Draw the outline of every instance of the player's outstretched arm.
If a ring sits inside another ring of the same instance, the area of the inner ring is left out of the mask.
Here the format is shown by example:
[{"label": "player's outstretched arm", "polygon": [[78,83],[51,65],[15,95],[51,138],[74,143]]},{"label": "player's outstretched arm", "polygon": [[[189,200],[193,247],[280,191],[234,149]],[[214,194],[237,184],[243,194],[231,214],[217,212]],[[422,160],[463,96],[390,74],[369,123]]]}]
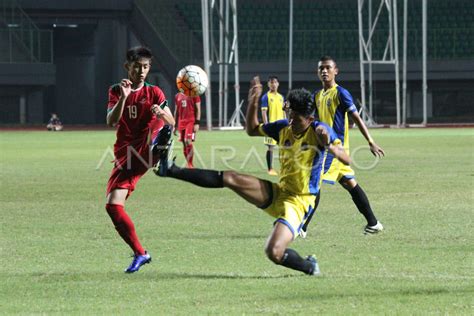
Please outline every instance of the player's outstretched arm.
[{"label": "player's outstretched arm", "polygon": [[353,112],[352,114],[351,112],[351,117],[358,127],[360,131],[365,138],[367,140],[370,147],[370,150],[374,156],[383,157],[385,154],[384,150],[381,147],[376,144],[370,135],[368,130],[365,124],[362,119],[358,113],[359,112]]},{"label": "player's outstretched arm", "polygon": [[315,130],[318,137],[318,139],[323,146],[341,162],[346,165],[348,165],[352,162],[350,157],[345,151],[343,147],[340,143],[337,144],[331,143],[330,138],[329,132],[322,126],[318,126]]},{"label": "player's outstretched arm", "polygon": [[335,158],[336,158],[341,162],[346,165],[348,165],[351,163],[351,159],[350,157],[345,151],[342,145],[340,144],[335,145],[333,144],[329,144],[328,147],[328,151],[333,154]]},{"label": "player's outstretched arm", "polygon": [[258,104],[260,97],[262,93],[262,86],[260,82],[260,78],[256,75],[251,81],[249,90],[248,101],[248,105],[246,115],[246,131],[249,136],[260,136],[258,129],[259,125],[258,116]]}]

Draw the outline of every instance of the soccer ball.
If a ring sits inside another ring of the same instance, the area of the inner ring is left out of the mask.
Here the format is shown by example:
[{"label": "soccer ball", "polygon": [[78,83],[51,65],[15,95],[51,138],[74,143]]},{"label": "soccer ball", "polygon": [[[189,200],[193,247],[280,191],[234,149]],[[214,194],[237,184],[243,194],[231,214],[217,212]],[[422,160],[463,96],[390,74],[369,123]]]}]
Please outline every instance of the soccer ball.
[{"label": "soccer ball", "polygon": [[178,73],[176,79],[176,84],[179,91],[182,92],[188,96],[192,96],[192,97],[204,94],[209,84],[208,76],[204,70],[198,66],[194,65],[188,65],[181,69]]}]

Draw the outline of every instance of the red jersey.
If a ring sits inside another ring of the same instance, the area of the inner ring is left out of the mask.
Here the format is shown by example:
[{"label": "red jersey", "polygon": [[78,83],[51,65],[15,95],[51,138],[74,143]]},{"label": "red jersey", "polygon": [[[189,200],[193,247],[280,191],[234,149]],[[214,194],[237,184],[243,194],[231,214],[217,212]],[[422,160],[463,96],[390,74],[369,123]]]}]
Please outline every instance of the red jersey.
[{"label": "red jersey", "polygon": [[177,93],[175,96],[175,102],[177,117],[178,125],[178,129],[184,129],[187,124],[194,123],[195,119],[195,104],[201,102],[200,96],[193,97],[189,97],[182,93]]},{"label": "red jersey", "polygon": [[[127,146],[133,146],[137,151],[141,151],[149,143],[151,138],[155,136],[164,123],[161,119],[157,119],[151,110],[151,106],[155,104],[162,105],[166,100],[164,94],[160,88],[151,84],[145,83],[143,87],[132,91],[126,100],[123,112],[117,126],[117,139],[113,149],[118,162],[127,155]],[[120,86],[117,84],[110,87],[109,91],[108,112],[114,107],[120,98]]]}]

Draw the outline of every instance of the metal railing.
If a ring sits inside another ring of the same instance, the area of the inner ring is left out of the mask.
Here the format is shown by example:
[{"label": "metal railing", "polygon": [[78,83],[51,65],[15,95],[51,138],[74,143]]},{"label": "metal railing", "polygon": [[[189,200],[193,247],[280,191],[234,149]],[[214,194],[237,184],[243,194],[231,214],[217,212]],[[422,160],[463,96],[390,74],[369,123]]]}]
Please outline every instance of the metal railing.
[{"label": "metal railing", "polygon": [[[294,49],[293,56],[295,61],[307,61],[328,54],[339,60],[358,61],[358,30],[298,30],[294,32]],[[288,30],[239,30],[239,57],[241,62],[278,61],[288,61]],[[474,43],[469,39],[474,38],[474,29],[468,28],[441,28],[439,29],[429,29],[428,34],[428,59],[433,60],[443,60],[470,59],[474,58]],[[415,29],[408,29],[408,60],[421,60],[421,30]],[[189,48],[189,55],[196,59],[202,57],[201,47],[193,47],[190,43],[182,45]],[[383,54],[384,42],[377,43],[377,38],[381,35],[376,32],[374,36],[374,47],[375,53]],[[202,39],[202,31],[196,30],[192,32],[195,39]]]},{"label": "metal railing", "polygon": [[53,32],[50,30],[40,30],[36,25],[17,3],[15,0],[0,0],[1,7],[0,26],[0,37],[1,41],[0,48],[0,62],[6,62],[11,63],[20,62],[43,63],[53,63]]},{"label": "metal railing", "polygon": [[[193,34],[190,30],[184,27],[180,27],[173,17],[174,5],[171,1],[157,0],[136,0],[136,3],[153,26],[156,33],[178,60],[182,60],[184,61],[192,59]],[[202,52],[202,45],[200,49]]]}]

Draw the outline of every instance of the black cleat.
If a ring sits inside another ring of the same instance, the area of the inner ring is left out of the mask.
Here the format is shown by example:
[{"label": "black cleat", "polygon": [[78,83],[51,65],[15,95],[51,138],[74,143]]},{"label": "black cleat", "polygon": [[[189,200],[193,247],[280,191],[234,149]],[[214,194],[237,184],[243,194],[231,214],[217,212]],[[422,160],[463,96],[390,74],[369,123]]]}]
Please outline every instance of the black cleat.
[{"label": "black cleat", "polygon": [[[159,131],[158,135],[153,142],[152,147],[152,154],[159,157],[158,163],[154,169],[155,174],[160,176],[165,177],[167,172],[168,166],[169,157],[172,155],[172,151],[173,141],[171,138],[172,132],[172,128],[170,125],[166,125]],[[165,166],[167,167],[160,167]]]},{"label": "black cleat", "polygon": [[169,157],[163,157],[163,159],[160,158],[160,160],[158,164],[153,170],[156,175],[162,177],[167,177],[169,173],[169,171],[175,164],[176,156],[171,159]]},{"label": "black cleat", "polygon": [[317,276],[321,274],[318,262],[315,255],[311,255],[307,257],[306,260],[310,261],[311,265],[312,265],[312,269],[311,270],[308,274],[313,276]]},{"label": "black cleat", "polygon": [[152,146],[152,151],[153,155],[157,155],[161,158],[162,156],[166,156],[167,152],[167,150],[171,147],[172,143],[172,127],[169,125],[165,125],[159,132],[157,136],[153,141]]}]

